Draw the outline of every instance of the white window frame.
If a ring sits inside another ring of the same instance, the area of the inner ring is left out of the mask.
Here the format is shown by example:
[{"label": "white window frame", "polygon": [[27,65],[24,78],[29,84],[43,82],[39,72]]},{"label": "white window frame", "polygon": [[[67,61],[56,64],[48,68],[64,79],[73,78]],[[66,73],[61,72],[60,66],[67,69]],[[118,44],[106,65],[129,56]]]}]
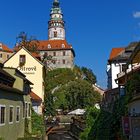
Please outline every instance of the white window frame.
[{"label": "white window frame", "polygon": [[[0,105],[0,126],[4,126],[5,125],[6,117],[6,105]],[[4,123],[1,123],[1,107],[5,107],[5,108],[4,121]]]},{"label": "white window frame", "polygon": [[[9,107],[9,124],[13,124],[14,120],[14,107],[15,106],[11,105]],[[10,122],[10,108],[13,108],[13,111],[12,122]]]},{"label": "white window frame", "polygon": [[[20,106],[16,106],[16,122],[19,123],[20,119]],[[19,120],[17,122],[17,108],[19,108]]]}]

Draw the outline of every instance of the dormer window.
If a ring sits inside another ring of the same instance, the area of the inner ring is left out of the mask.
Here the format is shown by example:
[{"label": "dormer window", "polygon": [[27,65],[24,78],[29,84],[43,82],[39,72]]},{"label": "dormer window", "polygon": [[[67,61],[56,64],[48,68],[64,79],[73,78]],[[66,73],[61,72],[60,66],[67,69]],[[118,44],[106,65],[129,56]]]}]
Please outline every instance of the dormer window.
[{"label": "dormer window", "polygon": [[62,44],[62,48],[65,48],[65,46],[66,45]]},{"label": "dormer window", "polygon": [[50,43],[49,45],[48,43],[48,49],[52,48],[51,47]]}]

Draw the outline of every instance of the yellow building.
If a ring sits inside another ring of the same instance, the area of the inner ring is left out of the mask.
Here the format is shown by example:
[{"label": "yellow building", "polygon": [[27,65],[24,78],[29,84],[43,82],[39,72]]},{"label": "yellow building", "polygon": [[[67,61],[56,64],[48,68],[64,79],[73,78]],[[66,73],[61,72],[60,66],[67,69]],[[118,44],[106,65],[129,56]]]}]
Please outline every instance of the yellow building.
[{"label": "yellow building", "polygon": [[43,63],[39,61],[35,56],[34,58],[34,54],[30,53],[27,49],[23,47],[17,52],[10,57],[4,64],[5,67],[11,67],[16,68],[25,75],[26,75],[26,78],[33,83],[32,88],[32,92],[38,96],[41,100],[37,103],[33,103],[33,107],[35,111],[39,114],[42,114],[42,106],[44,99],[44,79],[45,69]]}]

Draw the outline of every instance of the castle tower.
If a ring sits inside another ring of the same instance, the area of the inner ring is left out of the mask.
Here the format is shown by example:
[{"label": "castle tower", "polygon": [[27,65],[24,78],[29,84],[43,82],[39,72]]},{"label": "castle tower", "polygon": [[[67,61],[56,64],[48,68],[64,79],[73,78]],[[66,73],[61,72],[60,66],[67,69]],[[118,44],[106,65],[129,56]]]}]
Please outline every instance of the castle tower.
[{"label": "castle tower", "polygon": [[63,15],[61,10],[59,1],[58,0],[54,0],[52,10],[51,8],[50,19],[48,23],[48,39],[51,40],[65,40],[65,28],[64,26],[65,22],[63,20]]}]

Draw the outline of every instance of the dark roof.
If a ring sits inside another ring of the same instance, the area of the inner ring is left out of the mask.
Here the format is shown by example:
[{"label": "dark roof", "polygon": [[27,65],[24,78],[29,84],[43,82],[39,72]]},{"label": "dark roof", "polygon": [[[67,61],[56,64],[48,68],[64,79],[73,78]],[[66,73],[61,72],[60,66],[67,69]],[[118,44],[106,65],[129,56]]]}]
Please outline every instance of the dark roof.
[{"label": "dark roof", "polygon": [[[4,67],[4,69],[14,69],[16,73],[17,73],[16,76],[20,77],[21,78],[25,81],[28,82],[30,85],[33,85],[33,83],[26,78],[26,75],[23,74],[22,72],[20,72],[18,69],[12,67]],[[8,74],[9,74],[9,73]],[[17,75],[18,74],[18,75]]]},{"label": "dark roof", "polygon": [[0,76],[3,75],[13,80],[14,80],[16,79],[7,72],[0,68]]},{"label": "dark roof", "polygon": [[139,41],[136,45],[136,46],[131,54],[131,55],[127,63],[128,66],[129,64],[129,62],[130,64],[133,59],[137,54],[140,50],[140,43]]},{"label": "dark roof", "polygon": [[124,50],[119,53],[117,54],[119,55],[115,55],[117,56],[112,59],[108,61],[127,61],[130,57],[132,53],[138,44],[138,42],[133,42],[131,43],[126,47],[125,46]]},{"label": "dark roof", "polygon": [[9,85],[0,84],[0,89],[7,91],[13,92],[14,93],[18,93],[22,95],[23,95],[23,92],[15,88],[8,86]]}]

